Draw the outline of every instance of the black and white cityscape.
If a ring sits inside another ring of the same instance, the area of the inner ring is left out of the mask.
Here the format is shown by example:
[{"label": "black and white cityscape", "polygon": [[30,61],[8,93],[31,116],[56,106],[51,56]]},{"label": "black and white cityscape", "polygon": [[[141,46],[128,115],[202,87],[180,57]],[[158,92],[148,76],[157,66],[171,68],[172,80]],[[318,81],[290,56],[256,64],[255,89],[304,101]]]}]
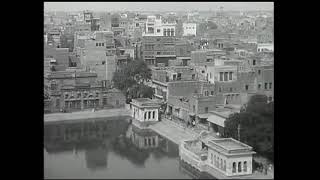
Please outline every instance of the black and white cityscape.
[{"label": "black and white cityscape", "polygon": [[274,179],[274,2],[44,2],[44,34],[43,38],[44,50],[44,179],[51,179]]}]

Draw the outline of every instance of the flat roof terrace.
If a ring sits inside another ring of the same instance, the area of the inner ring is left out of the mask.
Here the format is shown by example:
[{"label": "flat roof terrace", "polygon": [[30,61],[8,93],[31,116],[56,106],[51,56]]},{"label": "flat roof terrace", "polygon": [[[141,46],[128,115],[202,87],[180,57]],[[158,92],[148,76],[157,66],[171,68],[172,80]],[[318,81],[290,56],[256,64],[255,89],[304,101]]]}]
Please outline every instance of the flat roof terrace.
[{"label": "flat roof terrace", "polygon": [[220,144],[222,146],[227,148],[228,149],[233,149],[246,148],[246,146],[243,146],[243,145],[230,140],[224,140],[217,143]]},{"label": "flat roof terrace", "polygon": [[252,147],[249,146],[243,143],[232,138],[222,138],[220,139],[214,139],[210,141],[209,142],[210,145],[215,145],[228,151],[237,150],[252,150]]},{"label": "flat roof terrace", "polygon": [[160,107],[160,101],[154,99],[144,98],[139,98],[135,99],[132,99],[131,105],[132,104],[142,107],[142,106],[145,107]]}]

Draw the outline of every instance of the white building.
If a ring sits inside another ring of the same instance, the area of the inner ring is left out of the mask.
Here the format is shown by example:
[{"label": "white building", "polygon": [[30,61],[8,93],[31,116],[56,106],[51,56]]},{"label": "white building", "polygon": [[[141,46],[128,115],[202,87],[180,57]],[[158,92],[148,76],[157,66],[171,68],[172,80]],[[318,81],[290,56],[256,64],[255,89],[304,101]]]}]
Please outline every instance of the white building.
[{"label": "white building", "polygon": [[229,179],[229,177],[236,178],[240,177],[244,179],[254,179],[256,175],[252,174],[253,170],[252,164],[253,160],[253,154],[255,154],[251,147],[232,138],[220,138],[214,137],[203,131],[198,138],[191,140],[186,140],[181,143],[179,149],[179,154],[182,161],[187,163],[199,170],[204,171],[212,175],[218,179]]},{"label": "white building", "polygon": [[[218,62],[214,65],[216,66],[207,66],[206,69],[206,74],[208,81],[214,84],[216,82],[233,82],[237,80],[237,68],[236,66],[224,65],[221,63],[224,61],[215,60]],[[218,63],[219,61],[219,65]]]},{"label": "white building", "polygon": [[274,44],[272,43],[260,43],[258,44],[257,45],[257,52],[273,52],[274,50]]},{"label": "white building", "polygon": [[132,117],[140,122],[152,122],[159,121],[159,113],[160,105],[159,101],[147,98],[136,98],[138,99],[133,99],[131,103],[132,107],[131,109],[132,111]]},{"label": "white building", "polygon": [[146,27],[145,31],[143,34],[143,36],[175,36],[175,23],[166,23],[162,22],[161,16],[148,16],[147,19],[146,24],[145,28]]},{"label": "white building", "polygon": [[183,36],[192,36],[192,35],[196,36],[196,23],[183,23]]},{"label": "white building", "polygon": [[252,155],[255,154],[251,147],[234,139],[230,138],[223,138],[221,139],[215,139],[208,141],[208,154],[207,165],[212,168],[219,171],[227,176],[249,175],[252,174]]}]

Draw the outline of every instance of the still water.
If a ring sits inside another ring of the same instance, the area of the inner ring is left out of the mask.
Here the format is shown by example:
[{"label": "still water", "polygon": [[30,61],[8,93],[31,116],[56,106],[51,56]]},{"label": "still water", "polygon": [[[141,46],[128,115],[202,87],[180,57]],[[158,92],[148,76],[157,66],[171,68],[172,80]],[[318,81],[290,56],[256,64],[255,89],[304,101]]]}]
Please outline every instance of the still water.
[{"label": "still water", "polygon": [[200,176],[190,172],[187,167],[179,161],[179,152],[178,145],[150,130],[142,130],[130,124],[124,119],[117,119],[113,120],[98,120],[86,122],[49,124],[45,125],[44,134],[45,141],[44,144],[44,178],[71,178],[75,179],[82,178],[90,179],[95,178],[113,179],[117,178],[152,179],[162,179],[166,178],[177,179],[185,179],[200,178]]}]

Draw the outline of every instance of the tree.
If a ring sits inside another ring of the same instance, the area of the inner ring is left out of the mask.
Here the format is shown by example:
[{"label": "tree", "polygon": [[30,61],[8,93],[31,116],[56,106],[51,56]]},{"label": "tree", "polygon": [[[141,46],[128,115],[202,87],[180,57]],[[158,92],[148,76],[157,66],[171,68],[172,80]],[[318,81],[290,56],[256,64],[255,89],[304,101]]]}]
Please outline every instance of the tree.
[{"label": "tree", "polygon": [[250,99],[246,106],[238,113],[232,114],[225,122],[225,137],[231,137],[238,140],[238,127],[240,124],[240,140],[244,142],[253,147],[255,151],[261,155],[266,157],[273,162],[273,158],[274,150],[273,152],[274,137],[274,133],[273,129],[274,123],[274,106],[273,102],[268,103],[266,95],[253,95]]},{"label": "tree", "polygon": [[207,25],[208,29],[217,29],[218,28],[217,24],[211,21],[208,21]]},{"label": "tree", "polygon": [[113,80],[114,86],[122,91],[126,94],[127,99],[139,98],[141,97],[148,98],[152,98],[154,92],[153,88],[150,87],[145,85],[144,83],[150,80],[151,80],[151,71],[147,66],[145,62],[141,60],[134,60],[136,61],[131,61],[121,69],[121,70],[114,73]]}]

